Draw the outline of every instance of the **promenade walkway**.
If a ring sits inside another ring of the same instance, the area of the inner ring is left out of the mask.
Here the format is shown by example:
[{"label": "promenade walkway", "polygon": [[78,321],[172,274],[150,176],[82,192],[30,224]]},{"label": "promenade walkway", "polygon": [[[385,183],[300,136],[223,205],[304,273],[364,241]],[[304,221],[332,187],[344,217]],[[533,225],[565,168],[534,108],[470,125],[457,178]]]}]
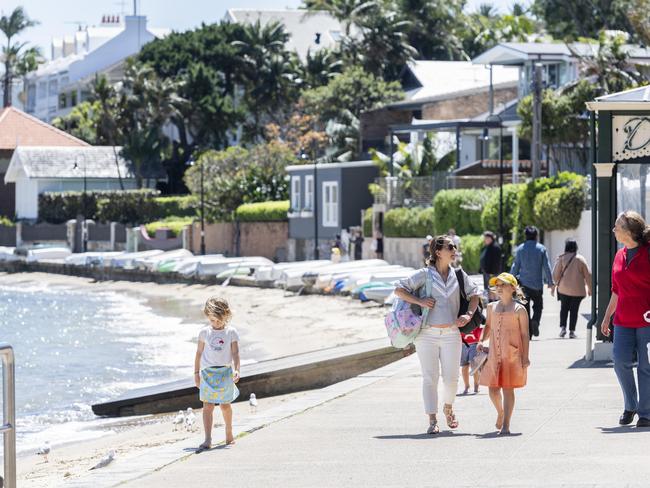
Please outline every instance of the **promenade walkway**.
[{"label": "promenade walkway", "polygon": [[[519,391],[510,437],[497,437],[494,426],[495,414],[484,387],[478,395],[459,396],[455,407],[461,426],[452,433],[444,428],[438,436],[423,435],[427,421],[423,413],[420,389],[421,380],[417,358],[413,356],[379,370],[314,393],[313,397],[301,400],[302,406],[284,406],[287,414],[268,421],[265,427],[238,438],[236,446],[216,449],[199,455],[189,454],[154,471],[145,461],[117,462],[102,474],[116,482],[132,479],[119,486],[143,488],[189,486],[329,487],[490,486],[572,486],[587,487],[650,486],[650,429],[619,427],[617,421],[622,409],[622,399],[611,364],[587,367],[583,364],[585,323],[582,318],[576,340],[557,339],[559,303],[548,296],[539,340],[532,343],[528,387]],[[178,454],[185,446],[169,446]],[[260,418],[271,413],[259,412]]]}]

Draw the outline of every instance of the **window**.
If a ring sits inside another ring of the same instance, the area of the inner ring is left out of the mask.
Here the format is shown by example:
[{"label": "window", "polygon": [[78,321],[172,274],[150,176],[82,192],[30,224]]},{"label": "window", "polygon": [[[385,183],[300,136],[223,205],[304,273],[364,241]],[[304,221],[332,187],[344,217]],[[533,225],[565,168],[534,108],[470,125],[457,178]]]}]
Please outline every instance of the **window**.
[{"label": "window", "polygon": [[58,105],[59,109],[65,109],[67,105],[66,95],[65,93],[61,93],[60,95],[59,93],[59,101]]},{"label": "window", "polygon": [[292,176],[291,181],[291,209],[294,211],[299,211],[301,208],[301,193],[300,176]]},{"label": "window", "polygon": [[38,83],[38,99],[43,99],[47,97],[47,83],[44,81]]},{"label": "window", "polygon": [[338,181],[323,182],[323,201],[322,224],[325,227],[338,227],[338,203],[339,199],[338,188]]},{"label": "window", "polygon": [[313,193],[314,189],[314,184],[313,175],[306,175],[305,180],[305,209],[313,210],[314,197]]}]

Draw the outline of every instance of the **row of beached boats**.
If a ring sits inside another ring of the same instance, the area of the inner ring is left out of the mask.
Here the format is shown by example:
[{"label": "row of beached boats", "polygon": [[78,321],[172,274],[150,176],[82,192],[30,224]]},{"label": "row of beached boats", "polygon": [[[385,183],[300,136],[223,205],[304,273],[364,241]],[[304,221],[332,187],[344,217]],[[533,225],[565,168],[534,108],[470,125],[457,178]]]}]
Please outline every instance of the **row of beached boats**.
[{"label": "row of beached boats", "polygon": [[157,273],[177,273],[187,277],[216,277],[219,281],[238,276],[253,286],[272,286],[292,291],[350,295],[363,301],[390,302],[397,281],[413,273],[413,268],[390,264],[384,260],[377,259],[337,262],[329,260],[316,260],[275,263],[264,257],[228,257],[218,254],[196,256],[186,249],[168,251],[152,250],[137,252],[98,252],[72,253],[66,248],[48,247],[28,249],[0,247],[0,261],[54,262],[75,266],[86,266],[121,269],[131,269]]}]

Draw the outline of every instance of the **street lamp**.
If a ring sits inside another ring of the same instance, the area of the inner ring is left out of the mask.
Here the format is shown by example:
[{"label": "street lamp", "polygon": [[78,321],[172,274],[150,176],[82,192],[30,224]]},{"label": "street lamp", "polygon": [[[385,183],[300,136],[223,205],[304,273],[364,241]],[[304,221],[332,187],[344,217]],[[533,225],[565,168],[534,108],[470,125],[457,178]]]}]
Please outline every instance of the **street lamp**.
[{"label": "street lamp", "polygon": [[[87,210],[86,201],[87,185],[86,166],[84,162],[82,170],[83,170],[83,181],[82,204],[82,220],[81,224],[82,240],[82,252],[86,252],[87,250],[88,232],[86,218],[87,220]],[[75,162],[73,168],[74,171],[77,171],[81,168],[76,157]]]},{"label": "street lamp", "polygon": [[[503,196],[504,176],[504,171],[503,164],[504,166],[503,153],[503,122],[500,114],[491,114],[487,117],[486,122],[494,121],[498,121],[499,125],[499,244],[503,246],[504,238],[504,200]],[[484,135],[487,135],[488,131],[488,127],[484,127]],[[502,266],[503,268],[505,255],[502,252]]]},{"label": "street lamp", "polygon": [[[312,210],[314,222],[314,259],[317,260],[319,259],[318,230],[318,214],[317,181],[318,169],[317,165],[317,161],[313,160],[313,172],[312,195]],[[309,160],[308,155],[301,149],[300,159],[304,165]]]},{"label": "street lamp", "polygon": [[[200,240],[200,249],[201,255],[206,255],[205,240],[205,229],[204,206],[204,172],[203,163],[199,164],[200,174]],[[197,162],[191,157],[187,164],[190,166],[194,166]]]}]

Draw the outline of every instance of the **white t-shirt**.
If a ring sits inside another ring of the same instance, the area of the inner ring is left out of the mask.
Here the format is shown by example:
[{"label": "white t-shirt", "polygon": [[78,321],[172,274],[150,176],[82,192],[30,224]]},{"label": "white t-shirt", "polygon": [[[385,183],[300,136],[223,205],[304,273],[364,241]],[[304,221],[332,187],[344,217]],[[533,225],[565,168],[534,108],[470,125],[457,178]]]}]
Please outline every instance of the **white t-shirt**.
[{"label": "white t-shirt", "polygon": [[219,331],[210,326],[202,328],[199,334],[199,342],[204,342],[204,348],[201,357],[201,370],[209,367],[230,366],[232,362],[232,356],[231,343],[239,341],[238,331],[233,327],[227,326]]}]

